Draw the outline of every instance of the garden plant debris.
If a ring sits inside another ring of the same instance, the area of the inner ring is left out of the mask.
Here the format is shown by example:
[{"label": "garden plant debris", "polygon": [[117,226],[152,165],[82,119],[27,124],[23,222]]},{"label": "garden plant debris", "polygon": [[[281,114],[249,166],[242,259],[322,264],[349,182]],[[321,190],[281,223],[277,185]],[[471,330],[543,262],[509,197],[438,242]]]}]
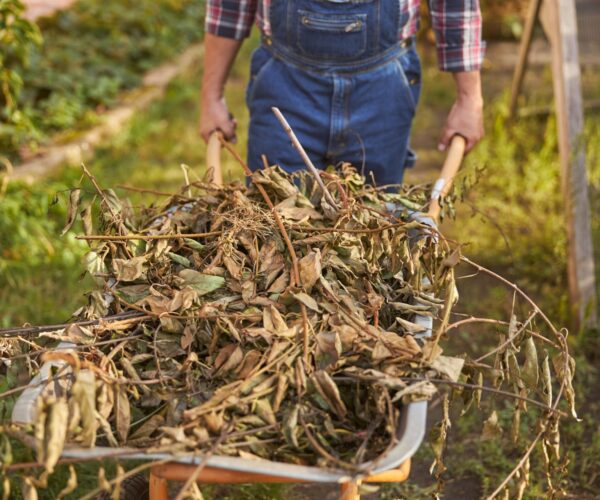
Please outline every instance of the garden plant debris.
[{"label": "garden plant debris", "polygon": [[[42,349],[41,360],[59,365],[45,385],[37,405],[33,439],[38,461],[51,474],[66,446],[133,448],[176,455],[206,453],[343,469],[355,475],[366,461],[374,465],[397,444],[399,418],[406,403],[433,398],[442,386],[453,390],[443,398],[444,418],[433,430],[434,469],[439,475],[445,469],[442,457],[450,421],[449,400],[463,400],[465,409],[479,408],[483,390],[514,398],[511,434],[518,443],[521,414],[535,408],[549,479],[558,460],[558,404],[564,393],[574,412],[573,367],[562,332],[543,322],[555,338],[547,338],[534,327],[534,319],[544,314],[534,305],[528,320],[520,323],[514,315],[488,361],[445,355],[440,342],[449,329],[452,308],[457,298],[454,270],[462,257],[419,212],[427,206],[426,190],[405,187],[395,192],[372,187],[348,164],[336,170],[323,173],[320,183],[307,171],[290,175],[275,165],[252,173],[247,184],[236,182],[220,187],[208,181],[191,182],[164,202],[135,208],[109,189],[102,189],[87,171],[96,191],[90,195],[79,189],[71,190],[67,232],[79,217],[91,247],[85,265],[99,286],[88,294],[88,305],[75,313],[72,323],[36,333],[39,338],[61,343],[60,348]],[[529,452],[503,487],[522,493],[528,481]],[[484,424],[483,438],[503,432],[495,409]],[[9,433],[31,443],[24,430],[12,427]],[[93,207],[99,207],[97,234],[92,223]],[[426,325],[434,320],[433,333]]]}]

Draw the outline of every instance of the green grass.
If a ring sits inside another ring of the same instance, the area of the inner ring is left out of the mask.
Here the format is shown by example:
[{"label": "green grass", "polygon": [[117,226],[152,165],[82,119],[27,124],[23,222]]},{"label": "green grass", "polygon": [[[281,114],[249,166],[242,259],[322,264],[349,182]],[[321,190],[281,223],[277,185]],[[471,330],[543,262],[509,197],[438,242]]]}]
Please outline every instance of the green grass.
[{"label": "green grass", "polygon": [[[16,157],[18,148],[35,149],[50,136],[58,132],[87,126],[97,120],[97,113],[114,104],[122,91],[138,86],[147,70],[176,55],[190,44],[201,39],[203,28],[204,2],[195,0],[122,0],[116,1],[80,0],[67,10],[56,13],[53,17],[40,20],[40,29],[44,41],[41,46],[31,48],[27,64],[19,64],[8,58],[9,69],[23,81],[21,92],[17,91],[16,108],[20,113],[0,113],[0,150],[12,157]],[[0,93],[0,110],[6,105]]]}]

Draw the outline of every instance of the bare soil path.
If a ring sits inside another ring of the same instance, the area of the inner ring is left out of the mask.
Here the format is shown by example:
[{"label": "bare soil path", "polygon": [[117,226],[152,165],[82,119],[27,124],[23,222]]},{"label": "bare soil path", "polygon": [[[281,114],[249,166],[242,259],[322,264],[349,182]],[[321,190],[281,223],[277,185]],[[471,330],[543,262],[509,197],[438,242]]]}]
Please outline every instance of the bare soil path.
[{"label": "bare soil path", "polygon": [[46,17],[59,10],[63,10],[67,9],[77,1],[75,0],[23,0],[26,8],[24,16],[30,20],[35,20],[41,17]]}]

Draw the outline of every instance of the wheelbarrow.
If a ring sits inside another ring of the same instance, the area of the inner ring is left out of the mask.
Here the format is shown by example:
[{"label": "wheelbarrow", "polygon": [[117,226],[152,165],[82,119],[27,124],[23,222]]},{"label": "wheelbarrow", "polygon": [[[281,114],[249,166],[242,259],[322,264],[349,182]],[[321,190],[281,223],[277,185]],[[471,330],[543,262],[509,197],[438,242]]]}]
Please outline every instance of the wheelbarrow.
[{"label": "wheelbarrow", "polygon": [[[362,482],[373,483],[402,482],[409,477],[412,456],[422,443],[426,430],[427,400],[407,403],[402,409],[397,427],[396,445],[383,457],[374,462],[362,463],[354,474],[340,469],[299,465],[263,460],[249,460],[238,457],[193,455],[175,456],[164,453],[146,453],[140,449],[103,447],[85,448],[73,446],[64,447],[62,458],[89,460],[101,460],[119,455],[120,459],[151,461],[149,484],[139,476],[121,485],[122,497],[131,500],[138,498],[148,498],[152,500],[168,500],[168,481],[187,481],[196,473],[196,483],[240,484],[245,483],[337,483],[340,488],[340,497],[345,500],[360,499],[359,488]],[[439,179],[435,184],[428,214],[413,214],[414,219],[435,227],[440,211],[439,198],[446,195],[459,168],[464,154],[465,140],[457,135],[452,142]],[[31,382],[32,387],[25,390],[17,400],[12,413],[12,422],[30,425],[35,422],[37,402],[43,388],[43,381],[49,379],[53,371],[63,365],[63,361],[47,361]],[[214,183],[222,184],[220,157],[221,144],[217,135],[213,134],[209,140],[207,154],[207,165]],[[418,316],[414,320],[425,329],[416,337],[425,338],[432,335],[432,317]],[[54,349],[58,350],[74,348],[74,344],[62,342]]]}]

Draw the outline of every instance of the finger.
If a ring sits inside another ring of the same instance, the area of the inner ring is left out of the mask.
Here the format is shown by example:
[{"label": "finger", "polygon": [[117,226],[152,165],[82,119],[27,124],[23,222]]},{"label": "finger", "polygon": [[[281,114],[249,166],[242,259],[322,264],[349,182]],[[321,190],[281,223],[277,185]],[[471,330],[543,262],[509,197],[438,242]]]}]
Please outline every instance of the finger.
[{"label": "finger", "polygon": [[235,136],[235,126],[232,122],[228,122],[224,124],[218,129],[222,132],[225,139],[231,142]]},{"label": "finger", "polygon": [[445,127],[442,133],[442,135],[439,141],[438,148],[439,151],[446,151],[449,145],[451,139],[456,132],[452,129],[447,127]]},{"label": "finger", "polygon": [[468,135],[468,136],[464,135],[462,136],[466,138],[465,154],[469,152],[482,140],[483,136],[483,132],[480,132],[480,133]]},{"label": "finger", "polygon": [[214,129],[202,129],[201,127],[200,131],[200,135],[206,144],[213,132],[214,132],[218,129],[212,128]]},{"label": "finger", "polygon": [[467,141],[467,143],[465,153],[468,153],[476,146],[479,141],[479,139],[477,138],[469,138]]}]

